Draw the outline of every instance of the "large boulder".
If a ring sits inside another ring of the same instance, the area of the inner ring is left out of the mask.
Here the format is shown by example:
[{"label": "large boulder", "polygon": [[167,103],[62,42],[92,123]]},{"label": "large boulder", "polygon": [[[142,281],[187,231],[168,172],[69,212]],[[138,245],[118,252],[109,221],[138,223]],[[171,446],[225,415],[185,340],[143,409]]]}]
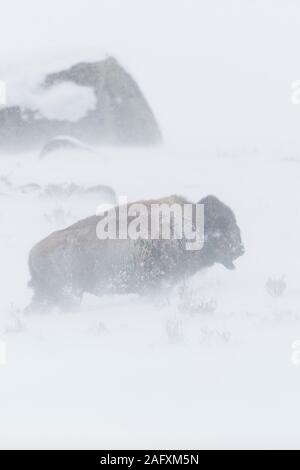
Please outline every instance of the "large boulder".
[{"label": "large boulder", "polygon": [[[154,115],[143,94],[135,81],[118,62],[115,58],[106,56],[100,60],[94,61],[82,61],[61,70],[48,73],[41,78],[35,89],[31,88],[29,95],[25,89],[20,88],[17,99],[7,103],[6,107],[0,108],[0,151],[23,151],[35,149],[41,150],[49,141],[59,135],[66,135],[94,146],[107,145],[156,145],[162,142],[161,132]],[[10,95],[10,81],[7,85],[7,94]]]}]

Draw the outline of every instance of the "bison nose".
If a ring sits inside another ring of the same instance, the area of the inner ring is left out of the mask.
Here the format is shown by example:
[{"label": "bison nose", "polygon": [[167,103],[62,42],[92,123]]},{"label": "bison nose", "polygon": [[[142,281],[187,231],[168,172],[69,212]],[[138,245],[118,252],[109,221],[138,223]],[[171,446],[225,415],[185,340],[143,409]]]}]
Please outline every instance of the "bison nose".
[{"label": "bison nose", "polygon": [[237,258],[241,256],[245,253],[245,249],[243,244],[241,244],[235,249],[233,254],[235,258]]}]

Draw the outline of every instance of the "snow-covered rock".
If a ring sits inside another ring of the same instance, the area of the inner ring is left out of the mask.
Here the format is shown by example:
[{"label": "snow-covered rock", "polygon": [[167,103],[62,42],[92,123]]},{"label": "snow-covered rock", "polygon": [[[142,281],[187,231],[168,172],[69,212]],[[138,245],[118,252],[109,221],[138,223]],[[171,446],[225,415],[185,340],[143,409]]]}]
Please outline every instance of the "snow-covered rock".
[{"label": "snow-covered rock", "polygon": [[94,153],[97,151],[93,147],[89,146],[77,139],[66,136],[57,136],[52,139],[48,142],[46,144],[42,150],[40,154],[40,159],[51,153],[57,151],[64,150],[68,150],[70,151],[75,150],[80,151],[80,150]]},{"label": "snow-covered rock", "polygon": [[80,61],[61,69],[55,68],[50,71],[44,68],[44,75],[40,72],[35,74],[31,72],[30,78],[26,77],[15,86],[16,80],[10,76],[6,81],[7,93],[7,104],[0,109],[0,151],[21,151],[35,149],[40,150],[52,139],[58,135],[66,135],[94,146],[107,145],[155,145],[160,143],[162,139],[159,127],[152,111],[136,82],[113,57],[105,56],[98,60]]}]

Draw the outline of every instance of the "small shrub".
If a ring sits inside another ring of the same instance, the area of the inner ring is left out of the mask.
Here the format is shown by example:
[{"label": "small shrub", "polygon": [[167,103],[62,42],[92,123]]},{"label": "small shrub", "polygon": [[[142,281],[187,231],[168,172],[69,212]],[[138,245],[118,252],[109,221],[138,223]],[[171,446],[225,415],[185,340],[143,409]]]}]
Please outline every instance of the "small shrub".
[{"label": "small shrub", "polygon": [[223,342],[227,343],[230,341],[231,337],[231,333],[228,331],[221,331],[217,329],[203,328],[202,327],[200,331],[201,335],[198,341],[202,344],[209,344],[213,343],[213,345],[216,340],[220,340]]},{"label": "small shrub", "polygon": [[188,289],[185,284],[179,290],[180,301],[178,307],[179,311],[193,315],[202,314],[213,314],[217,307],[217,301],[213,298],[204,298],[200,296],[198,290],[192,289]]},{"label": "small shrub", "polygon": [[176,317],[172,317],[174,318],[169,318],[166,323],[166,333],[169,340],[172,344],[180,343],[183,339],[183,332],[182,323],[180,319]]},{"label": "small shrub", "polygon": [[100,321],[97,326],[97,330],[96,328],[97,334],[98,334],[102,335],[107,333],[108,331],[104,323]]},{"label": "small shrub", "polygon": [[6,324],[5,331],[7,333],[20,333],[26,331],[27,327],[22,316],[22,311],[19,309],[13,304],[11,304],[9,311],[10,315],[8,323]]},{"label": "small shrub", "polygon": [[277,278],[269,278],[266,283],[266,289],[267,291],[272,297],[277,298],[283,295],[286,289],[287,285],[285,281],[284,276],[281,277],[276,279]]}]

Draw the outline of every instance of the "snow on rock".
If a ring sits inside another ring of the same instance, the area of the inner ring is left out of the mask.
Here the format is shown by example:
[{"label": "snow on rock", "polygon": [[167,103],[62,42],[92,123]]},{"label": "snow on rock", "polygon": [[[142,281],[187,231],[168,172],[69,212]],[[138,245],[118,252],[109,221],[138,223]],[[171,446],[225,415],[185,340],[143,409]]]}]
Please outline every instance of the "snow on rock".
[{"label": "snow on rock", "polygon": [[40,150],[50,140],[56,136],[63,134],[83,141],[90,145],[152,145],[161,143],[162,136],[154,115],[136,82],[112,56],[81,54],[76,61],[72,54],[68,60],[50,60],[34,66],[22,65],[17,69],[11,68],[1,70],[1,79],[6,85],[7,92],[6,105],[0,109],[0,151]]},{"label": "snow on rock", "polygon": [[89,146],[77,139],[67,136],[57,136],[52,139],[45,145],[40,154],[40,159],[51,153],[62,150],[81,150],[90,152],[94,153],[97,151],[93,147]]}]

